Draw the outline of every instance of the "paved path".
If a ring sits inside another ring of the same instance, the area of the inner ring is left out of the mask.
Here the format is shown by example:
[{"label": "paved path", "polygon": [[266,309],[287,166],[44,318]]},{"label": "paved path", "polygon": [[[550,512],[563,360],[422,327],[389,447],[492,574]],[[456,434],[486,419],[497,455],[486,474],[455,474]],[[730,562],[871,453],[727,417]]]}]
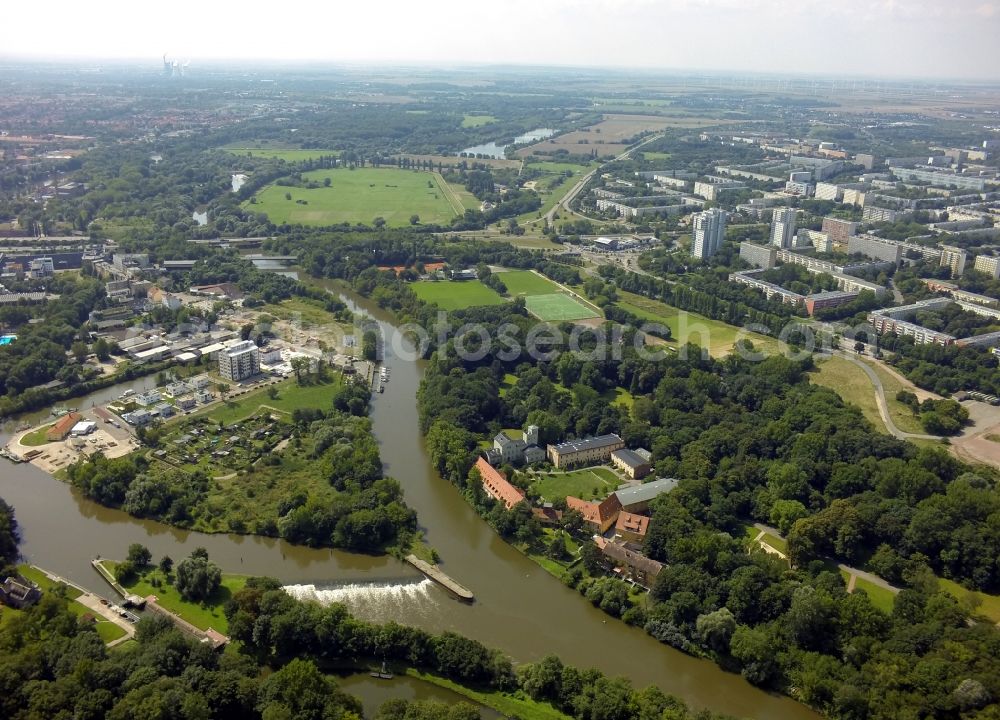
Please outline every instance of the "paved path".
[{"label": "paved path", "polygon": [[[857,579],[862,579],[896,594],[900,592],[901,588],[894,586],[879,576],[869,572],[849,566],[844,563],[838,563],[837,567],[848,574],[847,589],[849,593],[854,591]],[[754,522],[752,526],[760,531],[754,542],[761,542],[762,547],[764,547],[762,540],[765,533],[784,539],[779,530],[766,524]],[[769,550],[784,557],[783,554],[772,548]],[[769,546],[763,548],[768,551]]]},{"label": "paved path", "polygon": [[857,579],[862,579],[896,594],[900,592],[901,588],[894,586],[879,576],[866,571],[851,567],[843,563],[838,563],[838,569],[848,573],[850,577],[848,585],[848,591],[852,593]]},{"label": "paved path", "polygon": [[135,625],[130,622],[113,611],[107,606],[101,603],[99,597],[88,592],[76,598],[76,601],[88,608],[96,615],[102,617],[106,620],[111,622],[123,629],[127,633],[121,640],[133,638],[136,629]]},{"label": "paved path", "polygon": [[883,385],[877,373],[866,363],[846,352],[840,351],[835,351],[836,355],[848,360],[862,369],[871,381],[875,389],[876,401],[880,415],[888,431],[898,439],[907,440],[928,440],[937,441],[942,440],[941,436],[905,432],[896,426],[889,412]]}]

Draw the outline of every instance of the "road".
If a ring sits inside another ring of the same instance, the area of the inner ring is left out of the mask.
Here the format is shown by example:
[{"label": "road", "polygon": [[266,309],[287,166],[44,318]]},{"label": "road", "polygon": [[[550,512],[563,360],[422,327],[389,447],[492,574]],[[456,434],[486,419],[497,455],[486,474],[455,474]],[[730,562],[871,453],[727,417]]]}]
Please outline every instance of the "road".
[{"label": "road", "polygon": [[551,226],[555,215],[560,209],[584,219],[593,220],[595,219],[572,210],[570,204],[582,190],[594,175],[604,169],[607,165],[628,158],[633,152],[650,143],[662,138],[663,134],[657,134],[628,149],[608,162],[604,163],[588,173],[567,193],[561,201],[553,206],[544,217],[547,224]]}]

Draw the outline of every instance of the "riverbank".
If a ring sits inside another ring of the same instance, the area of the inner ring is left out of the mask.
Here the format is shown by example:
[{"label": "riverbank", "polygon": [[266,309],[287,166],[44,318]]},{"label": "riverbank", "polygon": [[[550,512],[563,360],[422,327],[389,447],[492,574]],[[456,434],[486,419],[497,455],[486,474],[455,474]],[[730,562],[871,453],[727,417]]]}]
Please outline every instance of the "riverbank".
[{"label": "riverbank", "polygon": [[[429,545],[437,549],[443,571],[475,590],[476,604],[458,603],[407,564],[396,558],[293,545],[277,538],[247,535],[207,534],[179,529],[101,506],[28,464],[9,465],[0,474],[0,495],[17,507],[24,556],[84,584],[95,575],[89,564],[96,553],[112,557],[139,539],[155,554],[181,558],[202,546],[225,572],[276,577],[287,586],[313,587],[347,606],[357,617],[376,622],[394,621],[437,632],[446,627],[504,652],[519,662],[533,662],[552,652],[580,667],[596,667],[609,675],[627,675],[637,687],[653,684],[698,708],[764,720],[815,720],[818,715],[797,702],[756,689],[739,676],[661,644],[637,628],[606,622],[607,616],[502,540],[477,516],[457,489],[438,475],[430,465],[422,439],[414,399],[426,363],[400,357],[389,342],[386,361],[393,379],[371,404],[370,416],[386,474],[400,479],[408,505],[418,511],[421,531]],[[389,314],[334,281],[315,281],[381,326],[387,335],[393,330]],[[83,398],[81,406],[109,401],[131,387],[138,392],[153,386],[152,377]],[[31,416],[0,427],[5,441],[17,422],[41,420]]]},{"label": "riverbank", "polygon": [[126,593],[144,599],[154,595],[159,607],[174,614],[198,630],[203,631],[215,630],[224,635],[228,635],[229,630],[224,608],[233,595],[246,585],[249,576],[223,573],[218,591],[201,603],[183,599],[173,583],[174,573],[164,573],[158,568],[150,566],[138,570],[135,577],[122,582],[118,581],[116,571],[118,562],[102,559],[93,563],[103,578],[119,591],[116,585],[124,589]]},{"label": "riverbank", "polygon": [[570,720],[570,716],[564,714],[548,704],[529,699],[521,690],[513,694],[497,691],[482,691],[458,684],[446,678],[414,668],[406,668],[406,676],[443,688],[462,696],[473,702],[490,708],[500,713],[505,717],[515,717],[524,720]]}]

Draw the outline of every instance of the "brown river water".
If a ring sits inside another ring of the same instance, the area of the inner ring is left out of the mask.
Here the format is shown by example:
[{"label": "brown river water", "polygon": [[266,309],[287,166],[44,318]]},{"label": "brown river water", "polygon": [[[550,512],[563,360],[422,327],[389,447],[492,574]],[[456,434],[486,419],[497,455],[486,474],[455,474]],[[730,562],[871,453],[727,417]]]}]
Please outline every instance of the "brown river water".
[{"label": "brown river water", "polygon": [[[96,556],[121,557],[131,542],[145,543],[156,558],[168,553],[176,561],[202,545],[225,572],[274,576],[283,582],[292,595],[322,602],[343,601],[357,616],[376,621],[392,620],[434,631],[452,630],[507,652],[516,662],[534,661],[549,653],[580,667],[596,667],[611,676],[626,676],[638,687],[654,684],[694,706],[737,716],[776,720],[806,720],[820,717],[802,704],[754,688],[740,676],[723,671],[710,661],[690,657],[603,613],[503,541],[479,518],[454,486],[438,476],[429,463],[419,430],[415,396],[425,364],[398,357],[388,342],[384,364],[391,370],[384,394],[374,394],[371,415],[386,474],[398,479],[429,543],[440,552],[442,569],[475,593],[475,603],[462,603],[397,559],[299,547],[272,538],[194,533],[131,517],[83,498],[78,492],[32,466],[0,460],[0,496],[15,507],[22,536],[22,554],[31,562],[102,593],[106,588],[88,562]],[[85,407],[117,397],[128,387],[152,387],[156,382],[150,377],[68,402],[71,407]],[[379,322],[385,334],[392,330],[391,317],[360,297],[344,297]],[[0,442],[5,443],[20,422],[41,420],[46,413],[37,413],[6,423],[0,431]]]}]

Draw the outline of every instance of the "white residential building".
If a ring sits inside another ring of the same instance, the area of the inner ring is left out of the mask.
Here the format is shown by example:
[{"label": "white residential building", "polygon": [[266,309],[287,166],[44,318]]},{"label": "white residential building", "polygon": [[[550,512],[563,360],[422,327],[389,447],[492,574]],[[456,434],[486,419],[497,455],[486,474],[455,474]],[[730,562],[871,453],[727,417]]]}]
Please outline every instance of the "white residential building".
[{"label": "white residential building", "polygon": [[793,208],[783,208],[774,210],[771,231],[771,244],[780,248],[790,248],[793,246],[796,233],[796,221],[797,211]]},{"label": "white residential building", "polygon": [[1000,256],[994,256],[980,255],[975,258],[974,270],[985,273],[996,279],[1000,278]]},{"label": "white residential building", "polygon": [[702,260],[708,259],[719,250],[724,240],[727,220],[727,212],[718,208],[711,209],[694,215],[692,226],[692,234],[691,255]]},{"label": "white residential building", "polygon": [[260,372],[260,366],[259,349],[253,341],[247,340],[236,344],[219,352],[219,373],[225,378],[234,382],[239,382]]}]

